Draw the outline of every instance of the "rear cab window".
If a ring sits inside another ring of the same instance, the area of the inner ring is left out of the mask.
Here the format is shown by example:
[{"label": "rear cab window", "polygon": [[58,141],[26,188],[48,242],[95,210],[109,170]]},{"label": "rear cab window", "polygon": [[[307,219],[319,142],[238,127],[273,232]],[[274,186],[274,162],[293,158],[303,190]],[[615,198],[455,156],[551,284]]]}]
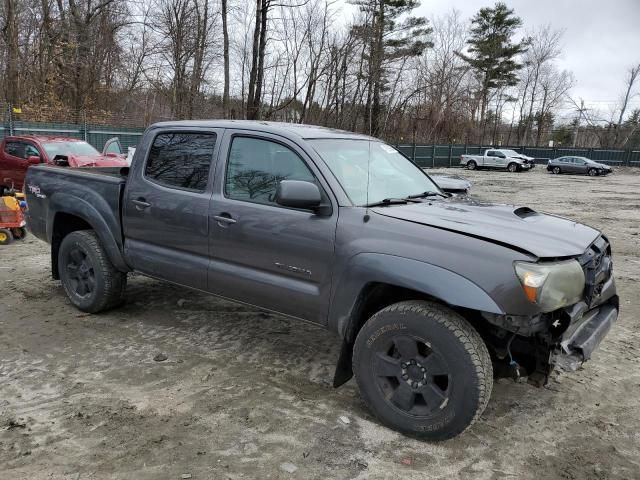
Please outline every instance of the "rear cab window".
[{"label": "rear cab window", "polygon": [[217,137],[215,133],[175,132],[170,133],[161,133],[156,136],[150,149],[145,166],[144,177],[148,180],[166,187],[198,192],[204,192],[207,186],[211,166]]}]

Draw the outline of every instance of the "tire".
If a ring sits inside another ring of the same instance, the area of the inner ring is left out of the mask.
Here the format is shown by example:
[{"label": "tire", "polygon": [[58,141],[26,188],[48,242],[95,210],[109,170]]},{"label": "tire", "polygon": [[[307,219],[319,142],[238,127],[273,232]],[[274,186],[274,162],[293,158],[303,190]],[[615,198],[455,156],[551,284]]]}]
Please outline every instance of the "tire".
[{"label": "tire", "polygon": [[96,313],[116,307],[122,303],[126,287],[126,274],[117,270],[109,260],[95,232],[88,230],[72,232],[63,239],[59,249],[58,260],[60,278],[66,294],[74,306],[83,312]]},{"label": "tire", "polygon": [[471,160],[467,162],[466,166],[468,170],[476,170],[477,168],[477,163],[473,160]]},{"label": "tire", "polygon": [[382,423],[402,433],[422,439],[438,441],[455,437],[471,426],[483,412],[489,400],[493,384],[492,364],[486,346],[477,331],[460,315],[439,304],[423,301],[406,301],[394,304],[378,312],[367,321],[359,332],[354,345],[353,368],[361,395],[371,410]]},{"label": "tire", "polygon": [[508,171],[513,173],[517,171],[518,171],[518,165],[514,162],[512,162],[508,164],[507,169]]},{"label": "tire", "polygon": [[0,229],[0,245],[7,245],[12,243],[13,241],[13,236],[10,230],[8,229]]},{"label": "tire", "polygon": [[589,170],[588,168],[587,174],[590,176],[597,176],[598,174],[598,170],[594,168],[590,168]]},{"label": "tire", "polygon": [[11,229],[14,239],[18,240],[22,240],[27,236],[27,232],[26,228],[22,227],[18,228]]},{"label": "tire", "polygon": [[560,174],[561,172],[561,171],[560,167],[556,167],[558,166],[554,167],[553,166],[552,172],[555,174]]}]

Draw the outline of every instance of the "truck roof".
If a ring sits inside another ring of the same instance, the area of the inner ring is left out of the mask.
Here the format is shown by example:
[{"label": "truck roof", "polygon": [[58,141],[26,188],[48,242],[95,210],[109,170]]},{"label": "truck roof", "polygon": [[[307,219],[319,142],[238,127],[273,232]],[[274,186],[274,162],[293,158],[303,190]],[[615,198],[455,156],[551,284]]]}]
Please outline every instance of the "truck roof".
[{"label": "truck roof", "polygon": [[266,132],[286,136],[295,136],[302,139],[314,139],[325,138],[340,139],[379,140],[369,136],[327,127],[304,124],[264,121],[238,120],[184,120],[182,121],[172,121],[155,123],[152,127],[170,128],[171,127],[194,127],[227,128]]}]

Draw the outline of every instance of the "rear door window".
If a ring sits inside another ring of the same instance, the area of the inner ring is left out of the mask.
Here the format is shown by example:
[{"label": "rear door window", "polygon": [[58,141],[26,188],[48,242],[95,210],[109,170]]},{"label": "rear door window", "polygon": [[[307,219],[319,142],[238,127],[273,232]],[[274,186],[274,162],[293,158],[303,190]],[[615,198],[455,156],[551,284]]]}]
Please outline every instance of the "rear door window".
[{"label": "rear door window", "polygon": [[149,152],[144,172],[145,178],[162,185],[169,187],[201,192],[206,189],[217,136],[213,133],[180,133],[162,133],[156,136]]}]

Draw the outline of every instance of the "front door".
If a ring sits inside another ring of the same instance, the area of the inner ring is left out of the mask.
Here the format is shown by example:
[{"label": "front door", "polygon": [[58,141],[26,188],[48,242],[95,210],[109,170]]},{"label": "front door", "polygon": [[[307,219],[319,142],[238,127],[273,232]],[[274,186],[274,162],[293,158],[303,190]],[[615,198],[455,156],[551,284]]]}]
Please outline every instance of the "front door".
[{"label": "front door", "polygon": [[492,150],[488,150],[485,155],[484,158],[483,166],[491,167],[495,167],[497,158],[496,157],[497,153],[496,152]]},{"label": "front door", "polygon": [[0,166],[0,184],[10,188],[13,185],[19,191],[23,189],[23,185],[27,170],[30,165],[28,161],[29,157],[41,157],[37,148],[29,142],[23,141],[8,140],[5,143],[3,155],[4,160]]},{"label": "front door", "polygon": [[338,211],[335,204],[321,216],[310,211],[282,207],[274,202],[278,182],[287,179],[315,182],[323,193],[324,203],[332,204],[327,186],[310,158],[299,147],[277,136],[266,134],[249,134],[238,131],[226,131],[222,152],[228,152],[227,158],[218,162],[224,167],[216,179],[216,187],[210,205],[211,245],[211,260],[209,272],[209,290],[216,294],[318,323],[325,323],[328,309],[335,236]]},{"label": "front door", "polygon": [[124,214],[123,223],[126,234],[125,251],[127,260],[134,269],[151,276],[203,290],[207,289],[207,270],[209,258],[209,225],[208,210],[212,190],[213,164],[221,131],[209,129],[201,131],[159,131],[150,144],[139,150],[140,155],[147,151],[147,158],[137,157],[127,183],[123,208]]}]

